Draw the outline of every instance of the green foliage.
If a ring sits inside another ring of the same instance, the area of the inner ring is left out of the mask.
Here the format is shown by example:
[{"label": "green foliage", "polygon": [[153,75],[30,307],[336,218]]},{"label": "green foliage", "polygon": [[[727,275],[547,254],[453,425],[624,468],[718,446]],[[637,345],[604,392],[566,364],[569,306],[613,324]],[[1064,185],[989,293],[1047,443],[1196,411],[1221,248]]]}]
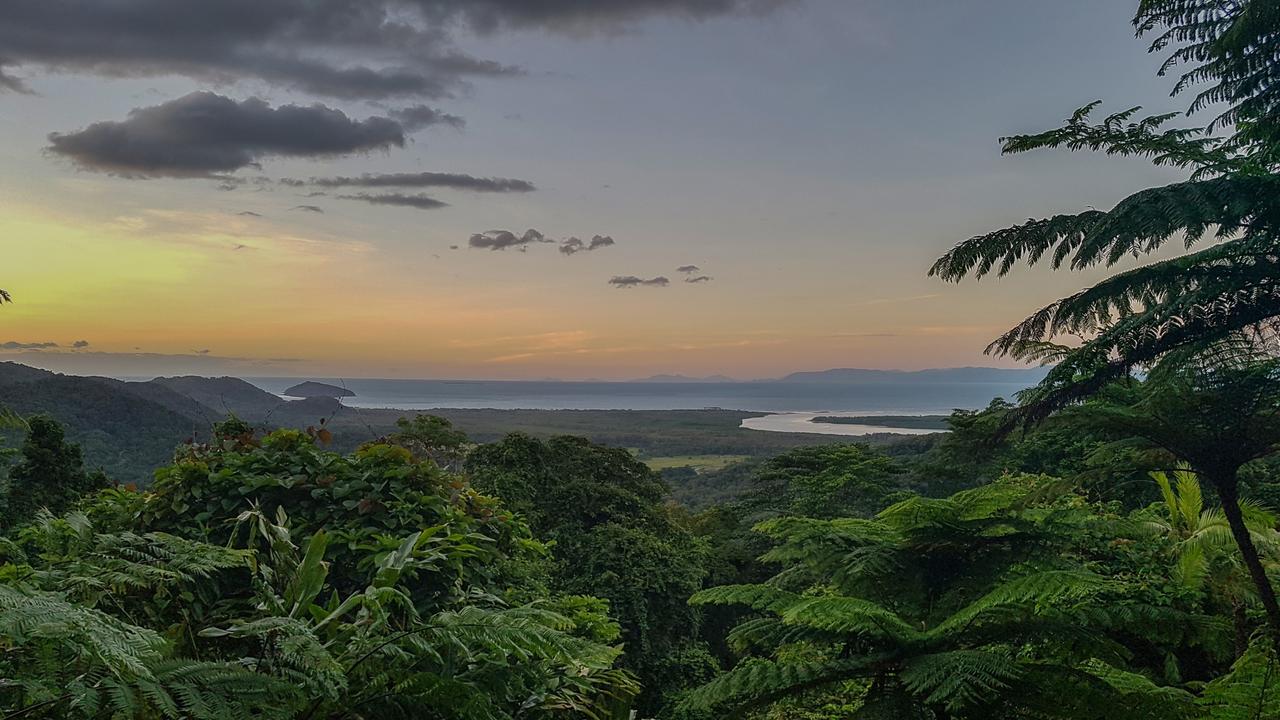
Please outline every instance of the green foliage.
[{"label": "green foliage", "polygon": [[1198,703],[1205,710],[1205,720],[1262,720],[1266,718],[1280,717],[1280,668],[1268,642],[1256,642],[1249,647],[1234,664],[1229,672],[1207,684]]},{"label": "green foliage", "polygon": [[61,519],[46,512],[0,545],[0,640],[7,650],[0,659],[0,710],[31,718],[278,718],[445,717],[469,720],[576,718],[607,720],[626,710],[639,688],[632,675],[616,667],[620,632],[605,601],[589,596],[548,595],[528,569],[547,560],[518,517],[401,447],[373,444],[348,457],[317,449],[314,434],[285,430],[259,438],[247,424],[233,419],[218,424],[210,444],[184,446],[174,465],[158,471],[154,493],[108,490]]},{"label": "green foliage", "polygon": [[[1007,479],[941,499],[911,498],[883,510],[873,519],[776,518],[757,527],[778,543],[764,558],[782,564],[782,571],[766,583],[712,588],[693,596],[695,604],[742,605],[755,612],[729,635],[731,643],[750,658],[689,695],[690,707],[721,711],[803,697],[821,688],[859,681],[866,690],[855,717],[989,718],[1082,717],[1054,710],[1057,694],[1071,695],[1087,684],[1095,707],[1151,706],[1153,719],[1191,717],[1194,701],[1191,693],[1154,682],[1158,669],[1137,659],[1189,652],[1225,659],[1227,628],[1197,610],[1192,596],[1180,592],[1128,546],[1105,539],[1121,525],[1097,512],[1059,480],[1027,477]],[[1177,623],[1181,632],[1156,637],[1148,627],[1156,621]]]},{"label": "green foliage", "polygon": [[397,431],[386,438],[387,442],[408,449],[418,459],[429,459],[442,467],[456,468],[466,454],[469,442],[465,433],[455,429],[449,420],[439,416],[418,414],[411,420],[401,417],[396,422]]},{"label": "green foliage", "polygon": [[21,448],[20,461],[10,470],[3,524],[12,527],[31,521],[42,507],[54,513],[62,513],[82,496],[110,484],[101,473],[86,473],[79,446],[66,441],[63,427],[48,416],[38,415],[26,420],[26,436]]},{"label": "green foliage", "polygon": [[842,444],[797,449],[770,459],[751,479],[750,488],[743,497],[744,508],[756,513],[800,515],[811,517],[835,517],[845,515],[870,515],[882,508],[891,494],[901,488],[897,476],[902,472],[901,467],[888,457],[864,445]]},{"label": "green foliage", "polygon": [[501,442],[480,446],[469,454],[466,464],[476,486],[500,496],[506,505],[525,514],[535,535],[550,541],[555,563],[551,584],[555,590],[574,595],[595,595],[606,599],[621,626],[625,651],[624,666],[636,672],[646,690],[637,707],[643,713],[657,712],[666,704],[663,695],[699,681],[714,662],[697,641],[699,615],[686,601],[700,586],[705,573],[705,549],[690,532],[678,524],[671,508],[664,504],[666,487],[655,473],[625,450],[597,446],[581,438],[559,437],[544,441],[516,433]]}]

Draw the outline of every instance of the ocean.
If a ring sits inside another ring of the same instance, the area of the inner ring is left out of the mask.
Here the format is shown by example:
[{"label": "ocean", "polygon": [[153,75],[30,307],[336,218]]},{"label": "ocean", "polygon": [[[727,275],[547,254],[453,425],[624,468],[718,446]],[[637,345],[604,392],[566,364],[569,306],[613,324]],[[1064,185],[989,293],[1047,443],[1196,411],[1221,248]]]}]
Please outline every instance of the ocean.
[{"label": "ocean", "polygon": [[[377,379],[308,378],[354,391],[356,396],[342,399],[349,407],[421,410],[436,408],[662,410],[715,408],[767,412],[828,412],[876,414],[946,414],[955,409],[979,409],[996,397],[1010,398],[1028,382],[966,382],[919,380],[815,383],[778,381],[736,382],[630,382],[474,381]],[[276,394],[299,382],[299,378],[244,378],[252,384]]]}]

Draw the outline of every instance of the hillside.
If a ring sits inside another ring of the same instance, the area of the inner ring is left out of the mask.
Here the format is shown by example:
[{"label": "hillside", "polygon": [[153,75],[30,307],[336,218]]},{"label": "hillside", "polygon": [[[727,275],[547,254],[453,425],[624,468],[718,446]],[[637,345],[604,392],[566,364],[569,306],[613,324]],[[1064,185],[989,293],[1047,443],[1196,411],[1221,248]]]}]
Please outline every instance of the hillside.
[{"label": "hillside", "polygon": [[263,420],[287,402],[278,397],[238,378],[230,377],[177,376],[156,378],[148,383],[135,383],[139,385],[155,385],[165,387],[197,404],[207,411],[212,410],[219,416],[233,413],[246,420],[256,423]]},{"label": "hillside", "polygon": [[[126,383],[112,380],[48,374],[44,377],[0,385],[0,405],[23,415],[48,414],[64,424],[69,438],[82,446],[88,467],[104,469],[111,478],[124,483],[143,483],[150,479],[151,470],[168,462],[172,456],[174,448],[193,435],[204,436],[209,426],[147,397],[148,389],[137,392]],[[6,377],[13,380],[13,374],[6,369]]]}]

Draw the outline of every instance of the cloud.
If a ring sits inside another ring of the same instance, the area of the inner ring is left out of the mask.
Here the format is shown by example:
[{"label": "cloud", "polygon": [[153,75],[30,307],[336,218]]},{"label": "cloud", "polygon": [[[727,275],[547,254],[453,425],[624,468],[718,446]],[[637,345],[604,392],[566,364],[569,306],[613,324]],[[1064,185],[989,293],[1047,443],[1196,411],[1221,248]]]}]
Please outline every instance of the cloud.
[{"label": "cloud", "polygon": [[297,210],[307,212],[323,214],[325,212],[321,207],[313,205],[297,205],[290,209]]},{"label": "cloud", "polygon": [[711,281],[713,279],[709,276],[705,275],[695,276],[687,277],[683,282],[690,283],[703,283]]},{"label": "cloud", "polygon": [[293,185],[305,183],[323,187],[385,187],[408,188],[437,187],[484,192],[506,193],[513,192],[530,192],[536,189],[535,185],[527,180],[492,177],[477,177],[465,174],[434,172],[390,173],[365,174],[354,177],[342,176],[322,178],[312,178],[307,181],[284,179],[282,183]]},{"label": "cloud", "polygon": [[414,131],[436,125],[448,125],[458,129],[465,127],[465,121],[462,117],[446,113],[425,105],[416,105],[389,111],[389,116],[398,121],[409,131]]},{"label": "cloud", "polygon": [[9,341],[0,344],[0,349],[9,350],[36,350],[52,348],[58,348],[59,344],[55,342],[27,342]]},{"label": "cloud", "polygon": [[518,236],[508,230],[496,230],[473,234],[469,240],[469,246],[473,248],[487,249],[493,251],[504,250],[514,247],[524,251],[528,245],[535,243],[550,243],[555,241],[547,239],[541,232],[534,229],[529,229],[522,235]]},{"label": "cloud", "polygon": [[607,283],[618,288],[629,288],[641,286],[650,286],[663,287],[667,286],[670,282],[668,278],[664,276],[660,276],[648,279],[644,279],[631,275],[626,276],[614,276]]},{"label": "cloud", "polygon": [[787,0],[594,0],[590,3],[579,0],[541,0],[535,3],[527,0],[428,0],[427,5],[461,14],[474,29],[484,33],[505,28],[538,27],[565,30],[584,30],[615,29],[632,21],[659,14],[698,20],[729,13],[764,12],[787,3]]},{"label": "cloud", "polygon": [[195,92],[162,104],[132,110],[124,121],[98,121],[79,131],[49,134],[49,151],[69,158],[82,168],[130,177],[211,177],[249,167],[258,167],[260,160],[269,157],[327,158],[405,145],[405,128],[400,122],[379,115],[358,121],[335,109],[319,104],[270,106],[267,102],[255,98],[239,101],[210,92]]},{"label": "cloud", "polygon": [[72,343],[72,347],[78,349],[89,347],[90,343],[86,340],[78,340]]},{"label": "cloud", "polygon": [[432,198],[424,194],[402,194],[398,193],[376,194],[361,193],[352,195],[338,195],[339,199],[357,200],[372,204],[388,205],[410,207],[425,210],[447,207],[448,203]]},{"label": "cloud", "polygon": [[588,243],[576,237],[572,237],[562,242],[559,248],[560,252],[566,255],[571,255],[581,252],[587,252],[616,244],[612,237],[596,235]]},{"label": "cloud", "polygon": [[253,211],[249,211],[245,210],[247,211],[242,211],[236,214],[241,216],[254,217],[262,217],[262,214]]},{"label": "cloud", "polygon": [[677,268],[677,272],[688,274],[697,272],[701,269],[695,265],[684,265]]},{"label": "cloud", "polygon": [[111,77],[159,77],[179,75],[205,82],[263,81],[271,86],[336,98],[448,97],[467,85],[470,78],[519,74],[520,69],[465,53],[456,46],[455,35],[461,27],[484,33],[530,27],[569,32],[599,29],[611,30],[656,15],[701,19],[717,15],[767,10],[787,0],[498,0],[114,0],[105,3],[78,0],[6,0],[0,3],[0,89],[26,91],[23,79],[10,70],[71,72]]}]

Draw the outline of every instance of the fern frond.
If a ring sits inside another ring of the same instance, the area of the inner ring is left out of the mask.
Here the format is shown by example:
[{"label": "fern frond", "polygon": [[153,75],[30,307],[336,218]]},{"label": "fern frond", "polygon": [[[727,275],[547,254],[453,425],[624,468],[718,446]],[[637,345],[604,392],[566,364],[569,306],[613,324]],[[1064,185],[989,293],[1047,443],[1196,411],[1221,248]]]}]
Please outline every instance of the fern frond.
[{"label": "fern frond", "polygon": [[998,651],[974,650],[955,650],[918,656],[910,660],[899,675],[905,687],[931,705],[941,705],[951,712],[994,700],[1014,682],[1022,677],[1023,671],[1019,664],[1006,653]]}]

